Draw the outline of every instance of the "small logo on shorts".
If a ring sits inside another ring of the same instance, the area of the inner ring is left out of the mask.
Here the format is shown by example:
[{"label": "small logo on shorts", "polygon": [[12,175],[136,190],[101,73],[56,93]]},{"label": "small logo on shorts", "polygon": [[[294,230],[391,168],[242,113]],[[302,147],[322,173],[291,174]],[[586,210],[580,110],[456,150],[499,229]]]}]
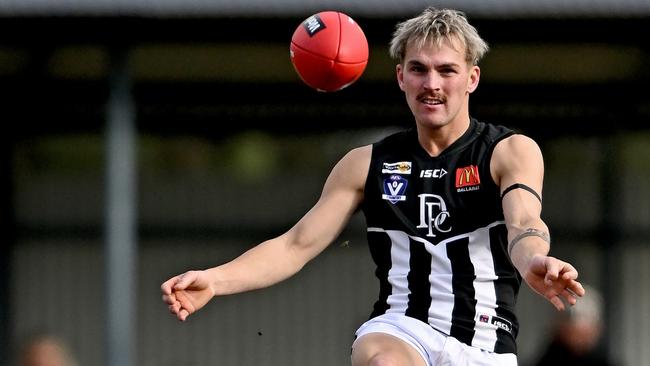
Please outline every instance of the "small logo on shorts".
[{"label": "small logo on shorts", "polygon": [[479,322],[484,323],[491,324],[501,329],[510,333],[512,332],[512,323],[504,318],[495,315],[479,314],[478,319]]}]

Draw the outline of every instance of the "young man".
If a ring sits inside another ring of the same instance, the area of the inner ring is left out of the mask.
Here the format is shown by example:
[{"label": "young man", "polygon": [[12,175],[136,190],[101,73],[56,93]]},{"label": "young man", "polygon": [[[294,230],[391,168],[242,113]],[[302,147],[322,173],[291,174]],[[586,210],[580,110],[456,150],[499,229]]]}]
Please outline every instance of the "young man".
[{"label": "young man", "polygon": [[571,265],[548,255],[550,241],[547,227],[540,218],[543,171],[542,155],[535,142],[508,129],[479,122],[469,116],[469,95],[479,86],[480,70],[477,64],[488,48],[460,11],[428,8],[419,16],[399,24],[391,42],[390,53],[398,62],[396,69],[397,81],[415,118],[415,128],[392,135],[374,144],[353,149],[336,164],[326,182],[321,196],[313,208],[286,233],[262,243],[228,263],[202,271],[190,271],[170,279],[162,285],[163,298],[172,313],[182,320],[201,308],[212,298],[270,286],[292,276],[333,241],[358,209],[364,212],[368,226],[368,239],[380,284],[380,293],[370,320],[358,329],[352,351],[352,365],[515,365],[517,322],[514,312],[517,293],[522,277],[532,289],[547,299],[561,311],[565,301],[573,305],[584,292]]}]

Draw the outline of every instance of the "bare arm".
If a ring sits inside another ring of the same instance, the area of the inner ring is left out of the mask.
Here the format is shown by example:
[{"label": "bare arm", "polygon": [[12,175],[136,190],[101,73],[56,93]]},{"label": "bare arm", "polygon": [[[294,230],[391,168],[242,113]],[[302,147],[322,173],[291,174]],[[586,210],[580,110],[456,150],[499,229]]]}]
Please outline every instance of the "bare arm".
[{"label": "bare arm", "polygon": [[190,271],[170,279],[162,284],[163,299],[169,306],[170,311],[181,320],[185,320],[187,316],[204,306],[212,297],[237,293],[267,287],[286,279],[299,271],[308,262],[320,253],[338,236],[358,207],[363,198],[363,191],[370,161],[371,146],[365,146],[351,151],[339,161],[330,174],[325,184],[320,198],[313,208],[287,232],[275,238],[266,241],[254,247],[228,263],[202,271]]},{"label": "bare arm", "polygon": [[[509,249],[511,260],[531,289],[543,296],[559,310],[565,309],[562,298],[572,305],[576,302],[575,294],[581,297],[585,291],[577,280],[578,273],[572,265],[548,255],[550,247],[550,237],[548,227],[541,218],[542,202],[530,191],[521,188],[511,190],[502,197],[503,208],[508,235]],[[491,170],[493,178],[500,188],[502,192],[514,184],[522,184],[530,188],[541,197],[544,169],[542,154],[535,142],[529,138],[522,135],[514,135],[500,142],[495,148],[491,163]]]}]

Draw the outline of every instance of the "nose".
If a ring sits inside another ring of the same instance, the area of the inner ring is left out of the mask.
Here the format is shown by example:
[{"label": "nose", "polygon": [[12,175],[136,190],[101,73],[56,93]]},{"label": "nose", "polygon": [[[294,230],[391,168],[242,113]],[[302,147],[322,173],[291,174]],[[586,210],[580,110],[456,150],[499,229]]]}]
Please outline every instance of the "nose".
[{"label": "nose", "polygon": [[427,73],[426,74],[423,78],[423,80],[422,85],[425,90],[440,90],[441,86],[441,82],[442,78],[440,76],[437,72],[432,71]]}]

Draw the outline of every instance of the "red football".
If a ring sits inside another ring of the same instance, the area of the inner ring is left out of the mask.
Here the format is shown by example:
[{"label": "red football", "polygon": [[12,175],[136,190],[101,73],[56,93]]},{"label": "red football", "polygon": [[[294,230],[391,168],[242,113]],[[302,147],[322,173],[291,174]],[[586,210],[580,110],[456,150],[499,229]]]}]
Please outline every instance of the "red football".
[{"label": "red football", "polygon": [[362,75],[368,62],[369,50],[367,40],[361,27],[349,16],[343,13],[335,11],[325,11],[310,16],[297,27],[292,37],[290,48],[291,60],[296,71],[302,80],[309,86],[319,91],[328,92],[338,91],[352,84]]}]

